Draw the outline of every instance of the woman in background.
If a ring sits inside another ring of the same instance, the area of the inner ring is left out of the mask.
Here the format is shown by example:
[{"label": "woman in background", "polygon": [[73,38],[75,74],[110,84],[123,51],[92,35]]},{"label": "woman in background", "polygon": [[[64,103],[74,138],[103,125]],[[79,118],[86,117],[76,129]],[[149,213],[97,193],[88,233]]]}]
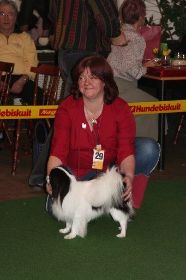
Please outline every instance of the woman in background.
[{"label": "woman in background", "polygon": [[48,36],[48,34],[50,26],[50,22],[48,19],[49,8],[50,0],[22,0],[21,2],[19,14],[18,19],[18,23],[21,31],[25,31],[30,33],[33,40],[36,41],[41,37],[44,36]]},{"label": "woman in background", "polygon": [[24,32],[17,33],[15,30],[18,11],[15,2],[11,0],[1,0],[0,3],[0,61],[14,63],[14,69],[11,81],[10,91],[13,97],[21,98],[23,102],[28,104],[32,104],[33,100],[34,86],[33,80],[35,75],[29,70],[33,66],[37,66],[38,62],[36,48],[34,42],[30,36],[30,35]]},{"label": "woman in background", "polygon": [[[144,38],[139,34],[138,30],[144,23],[146,12],[146,8],[143,0],[125,0],[120,8],[120,13],[122,24],[121,28],[125,35],[128,41],[128,45],[124,47],[113,46],[110,55],[109,53],[108,61],[112,68],[114,72],[114,78],[119,90],[119,96],[124,99],[128,102],[142,102],[146,101],[151,102],[157,101],[157,99],[145,92],[137,88],[137,81],[147,72],[147,67],[154,66],[156,62],[150,61],[143,64],[143,58],[146,45]],[[158,114],[154,115],[140,115],[135,117],[136,122],[137,136],[151,137],[157,140],[158,138]]]}]

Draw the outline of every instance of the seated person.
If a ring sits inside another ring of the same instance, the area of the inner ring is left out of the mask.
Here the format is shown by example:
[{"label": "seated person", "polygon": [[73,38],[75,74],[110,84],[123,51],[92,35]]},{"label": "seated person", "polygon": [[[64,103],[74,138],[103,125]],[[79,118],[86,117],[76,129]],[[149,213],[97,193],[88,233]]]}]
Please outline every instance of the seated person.
[{"label": "seated person", "polygon": [[14,63],[14,69],[11,83],[10,91],[14,97],[22,98],[23,103],[32,104],[33,96],[33,84],[34,84],[32,80],[34,76],[30,69],[33,66],[37,66],[38,62],[37,58],[37,54],[34,42],[31,38],[30,35],[24,32],[20,33],[15,33],[15,28],[17,16],[17,7],[14,1],[8,0],[2,0],[0,3],[0,61]]},{"label": "seated person", "polygon": [[[68,167],[77,178],[81,180],[86,180],[91,179],[101,172],[106,170],[113,163],[118,165],[122,173],[125,174],[124,181],[126,184],[126,190],[123,195],[124,200],[132,199],[134,208],[139,208],[142,202],[145,190],[147,186],[150,173],[153,171],[157,164],[160,150],[159,145],[154,139],[141,137],[135,139],[135,123],[134,118],[127,103],[118,96],[119,92],[114,79],[112,70],[106,59],[100,56],[89,56],[81,60],[74,70],[73,75],[73,84],[70,95],[60,104],[56,114],[52,142],[48,164],[48,176],[52,169],[63,164]],[[94,152],[95,151],[101,150],[104,155],[101,161],[101,166],[96,166]],[[52,189],[48,182],[46,188],[48,193],[52,195]],[[50,210],[50,195],[47,204],[47,210]]]},{"label": "seated person", "polygon": [[[143,0],[125,0],[120,8],[122,25],[122,30],[128,40],[128,45],[123,47],[113,46],[111,52],[108,57],[108,61],[114,71],[114,75],[116,83],[119,89],[119,96],[129,102],[157,101],[157,99],[152,96],[144,91],[137,88],[137,80],[141,78],[147,71],[147,67],[155,65],[155,62],[151,61],[146,62],[143,66],[142,62],[146,45],[144,38],[137,31],[144,23],[146,8]],[[137,131],[137,136],[146,136],[151,137],[157,140],[158,138],[158,115],[149,114],[151,115],[139,115],[135,116]]]},{"label": "seated person", "polygon": [[30,33],[33,40],[37,41],[39,37],[46,36],[48,35],[48,31],[50,26],[50,23],[48,19],[49,5],[50,0],[23,0],[21,1],[20,10],[18,16],[18,23],[21,31],[25,31]]}]

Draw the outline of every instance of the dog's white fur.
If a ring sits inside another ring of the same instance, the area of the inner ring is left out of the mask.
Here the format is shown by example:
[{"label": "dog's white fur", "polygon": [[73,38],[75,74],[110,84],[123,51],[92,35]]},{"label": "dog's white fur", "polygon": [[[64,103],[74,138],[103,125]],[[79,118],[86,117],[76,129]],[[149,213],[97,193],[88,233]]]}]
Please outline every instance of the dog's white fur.
[{"label": "dog's white fur", "polygon": [[[126,211],[122,208],[123,203],[122,195],[124,188],[123,183],[123,179],[115,166],[90,181],[77,181],[75,177],[62,167],[57,167],[54,169],[60,169],[64,176],[68,176],[70,179],[70,184],[68,193],[64,197],[61,204],[60,194],[53,200],[52,207],[53,215],[60,221],[65,221],[67,226],[63,229],[60,229],[59,232],[64,234],[69,233],[63,237],[68,240],[77,237],[75,236],[85,237],[87,233],[87,226],[88,222],[106,213],[110,213],[112,217],[115,221],[119,222],[121,231],[116,237],[125,237],[126,235],[127,223],[130,216],[133,215],[133,210],[130,202],[125,203]],[[51,171],[50,176],[53,176]]]}]

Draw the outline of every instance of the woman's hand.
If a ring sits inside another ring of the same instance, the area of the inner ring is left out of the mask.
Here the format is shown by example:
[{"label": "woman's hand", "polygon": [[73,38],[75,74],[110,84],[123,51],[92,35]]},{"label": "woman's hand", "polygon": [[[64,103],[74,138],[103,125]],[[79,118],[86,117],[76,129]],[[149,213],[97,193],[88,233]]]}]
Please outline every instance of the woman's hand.
[{"label": "woman's hand", "polygon": [[120,169],[123,174],[125,174],[123,181],[126,185],[126,188],[122,196],[122,197],[125,201],[133,199],[132,198],[132,185],[134,176],[135,162],[134,155],[130,155],[121,162],[121,164]]},{"label": "woman's hand", "polygon": [[120,46],[126,46],[128,44],[129,40],[127,40],[125,35],[122,31],[121,34],[117,37],[111,38],[111,42],[113,45]]},{"label": "woman's hand", "polygon": [[52,189],[51,184],[48,184],[47,182],[46,187],[46,192],[51,195],[52,195]]},{"label": "woman's hand", "polygon": [[132,182],[133,180],[131,176],[125,176],[123,182],[125,183],[126,187],[126,188],[122,196],[125,201],[130,200],[131,200],[132,196]]},{"label": "woman's hand", "polygon": [[143,66],[147,67],[151,67],[160,66],[160,65],[159,61],[157,61],[154,59],[150,60],[148,60],[143,63]]},{"label": "woman's hand", "polygon": [[22,91],[24,87],[24,86],[28,80],[28,76],[24,75],[22,76],[16,81],[15,81],[10,89],[10,91],[11,93],[20,94]]},{"label": "woman's hand", "polygon": [[0,91],[1,93],[4,89],[4,93],[5,92],[7,88],[7,84],[3,83],[5,82],[0,81]]},{"label": "woman's hand", "polygon": [[52,195],[52,187],[50,183],[50,178],[48,174],[46,177],[46,192],[50,195]]}]

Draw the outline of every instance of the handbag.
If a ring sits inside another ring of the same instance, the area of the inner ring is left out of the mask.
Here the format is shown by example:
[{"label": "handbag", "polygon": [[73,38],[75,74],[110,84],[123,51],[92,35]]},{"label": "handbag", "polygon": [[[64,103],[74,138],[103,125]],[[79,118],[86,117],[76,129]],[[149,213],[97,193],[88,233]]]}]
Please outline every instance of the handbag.
[{"label": "handbag", "polygon": [[37,120],[35,124],[34,130],[33,141],[33,157],[32,162],[33,160],[33,165],[34,167],[36,163],[46,141],[49,131],[49,129],[45,121],[46,120],[40,119],[42,120]]},{"label": "handbag", "polygon": [[43,186],[45,183],[46,172],[48,157],[49,157],[50,145],[53,132],[53,127],[49,130],[47,125],[46,124],[45,120],[40,119],[42,120],[37,120],[35,126],[34,130],[33,145],[33,164],[31,173],[29,177],[29,185],[32,186]]}]

